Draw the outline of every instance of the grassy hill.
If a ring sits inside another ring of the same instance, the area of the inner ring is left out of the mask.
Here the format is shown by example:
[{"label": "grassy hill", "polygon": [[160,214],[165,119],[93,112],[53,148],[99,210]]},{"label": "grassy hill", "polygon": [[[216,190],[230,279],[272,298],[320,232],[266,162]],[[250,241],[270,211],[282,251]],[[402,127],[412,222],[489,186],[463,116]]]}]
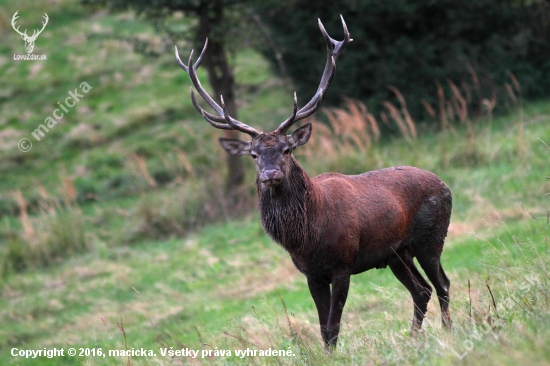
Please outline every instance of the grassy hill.
[{"label": "grassy hill", "polygon": [[[263,233],[254,206],[253,170],[250,160],[241,213],[237,217],[229,210],[223,184],[225,155],[215,141],[222,134],[206,125],[189,101],[189,80],[174,62],[171,45],[165,45],[148,24],[130,13],[111,15],[102,11],[93,12],[69,1],[40,4],[31,1],[1,2],[0,27],[4,40],[0,45],[0,266],[0,364],[82,364],[312,364],[550,364],[550,352],[545,344],[550,335],[548,180],[550,101],[521,104],[518,91],[502,104],[510,104],[510,115],[461,120],[449,127],[435,129],[418,122],[403,129],[398,118],[407,119],[404,109],[388,121],[401,135],[377,135],[376,128],[385,124],[378,115],[374,124],[358,102],[350,102],[342,109],[325,110],[314,122],[313,140],[297,152],[297,158],[311,176],[327,171],[353,174],[394,165],[415,165],[441,176],[453,191],[453,217],[442,261],[451,282],[452,335],[442,331],[435,299],[430,302],[424,333],[414,338],[408,336],[413,301],[389,270],[373,270],[353,277],[338,349],[331,356],[324,353],[318,332],[317,316],[303,276],[297,272],[287,254]],[[281,81],[272,75],[265,60],[251,50],[243,50],[232,57],[238,84],[239,118],[266,130],[274,127],[290,113],[292,95]],[[48,61],[14,61],[11,55],[24,53],[23,41],[11,28],[11,16],[19,9],[21,29],[38,26],[45,11],[50,22],[36,42],[35,54],[47,54]],[[93,87],[38,142],[31,134],[83,81]],[[107,350],[152,349],[157,356],[66,356],[69,347]],[[66,357],[27,359],[11,356],[11,350],[54,348],[64,348]],[[236,356],[234,350],[291,350],[293,357]],[[151,42],[160,58],[135,53],[127,39],[134,37]],[[161,348],[200,350],[198,358],[161,356]],[[22,153],[16,144],[24,137],[32,141],[32,150]],[[232,350],[232,356],[214,356],[216,350]],[[181,53],[187,54],[190,46],[180,43]]]}]

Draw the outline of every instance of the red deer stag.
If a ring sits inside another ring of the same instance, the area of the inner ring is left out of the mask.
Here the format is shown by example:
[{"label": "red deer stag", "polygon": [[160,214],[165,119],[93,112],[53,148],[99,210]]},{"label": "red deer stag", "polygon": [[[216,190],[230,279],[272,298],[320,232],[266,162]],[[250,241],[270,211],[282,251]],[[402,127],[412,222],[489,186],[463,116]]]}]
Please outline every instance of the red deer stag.
[{"label": "red deer stag", "polygon": [[337,41],[329,37],[319,19],[319,27],[327,46],[327,61],[318,90],[310,101],[298,111],[295,93],[293,113],[274,132],[264,133],[229,116],[222,98],[220,107],[204,90],[196,74],[207,46],[207,41],[198,59],[194,63],[192,50],[187,67],[180,59],[176,48],[177,62],[189,75],[193,85],[204,100],[217,112],[218,116],[207,112],[198,105],[192,86],[190,90],[193,104],[209,124],[216,128],[241,131],[251,136],[251,141],[220,138],[220,143],[227,152],[235,156],[250,155],[255,161],[260,216],[264,230],[289,253],[296,267],[304,274],[317,309],[322,337],[327,348],[336,346],[341,318],[349,288],[350,276],[375,268],[383,268],[388,265],[394,274],[411,293],[414,304],[412,331],[420,330],[432,289],[412,262],[415,256],[436,290],[442,314],[443,326],[451,328],[449,308],[449,281],[440,263],[440,259],[450,219],[452,203],[451,192],[442,180],[432,173],[413,167],[394,167],[351,176],[334,173],[326,173],[310,179],[292,155],[294,149],[307,143],[313,127],[309,122],[287,136],[286,131],[296,122],[313,114],[330,85],[335,72],[335,61],[352,39],[342,18],[345,36],[343,41]]}]

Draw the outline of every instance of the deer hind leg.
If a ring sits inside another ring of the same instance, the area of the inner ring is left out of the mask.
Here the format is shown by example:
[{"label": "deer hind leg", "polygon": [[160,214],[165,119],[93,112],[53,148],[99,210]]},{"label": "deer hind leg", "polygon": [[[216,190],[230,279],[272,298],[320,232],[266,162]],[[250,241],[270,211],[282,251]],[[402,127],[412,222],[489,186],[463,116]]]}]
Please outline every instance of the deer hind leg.
[{"label": "deer hind leg", "polygon": [[328,341],[328,345],[332,348],[336,346],[339,334],[341,318],[346,301],[350,283],[350,274],[343,274],[332,278],[332,290],[330,306],[330,312],[327,325]]},{"label": "deer hind leg", "polygon": [[411,330],[414,332],[420,330],[427,310],[427,305],[431,296],[432,288],[419,272],[414,263],[413,258],[407,249],[399,250],[395,255],[391,257],[388,263],[392,271],[397,278],[409,291],[413,299],[414,306],[414,310]]},{"label": "deer hind leg", "polygon": [[[416,257],[420,265],[434,286],[439,300],[441,310],[442,322],[444,327],[450,330],[451,328],[451,320],[449,308],[450,297],[449,295],[450,281],[446,275],[441,265],[439,255],[428,255],[419,253]],[[440,253],[440,251],[435,251],[435,253]]]}]

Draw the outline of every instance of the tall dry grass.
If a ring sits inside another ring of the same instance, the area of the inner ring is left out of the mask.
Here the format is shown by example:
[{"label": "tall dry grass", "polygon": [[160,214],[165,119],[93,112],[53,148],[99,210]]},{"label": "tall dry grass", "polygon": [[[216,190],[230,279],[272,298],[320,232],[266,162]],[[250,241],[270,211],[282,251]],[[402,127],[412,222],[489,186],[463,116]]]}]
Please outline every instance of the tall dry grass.
[{"label": "tall dry grass", "polygon": [[417,128],[407,108],[404,96],[393,86],[388,87],[394,93],[399,102],[399,108],[389,101],[383,102],[386,112],[382,112],[378,118],[368,110],[365,104],[360,101],[348,98],[344,98],[344,108],[323,108],[322,112],[327,117],[329,124],[325,124],[314,117],[310,117],[309,121],[313,122],[315,131],[310,140],[299,152],[305,156],[307,166],[313,169],[315,173],[320,173],[329,169],[349,174],[359,173],[371,168],[382,165],[376,154],[372,154],[372,147],[378,144],[382,136],[382,125],[392,126],[397,129],[406,141],[411,142],[417,139],[418,135]]},{"label": "tall dry grass", "polygon": [[62,176],[59,191],[59,198],[53,198],[49,195],[44,187],[38,184],[37,188],[41,198],[38,203],[39,213],[33,216],[28,214],[28,204],[20,190],[15,190],[12,194],[18,206],[21,231],[16,237],[10,238],[2,266],[2,271],[4,275],[14,272],[20,272],[32,268],[45,267],[58,262],[65,258],[87,250],[90,246],[87,240],[82,212],[77,202],[77,195],[72,179],[67,176]]},{"label": "tall dry grass", "polygon": [[509,72],[511,83],[505,83],[505,87],[508,93],[509,97],[511,101],[511,109],[519,115],[517,129],[518,130],[517,137],[518,135],[517,144],[517,151],[518,155],[522,158],[526,158],[527,149],[525,140],[524,125],[524,116],[522,98],[521,88],[519,83],[517,79],[513,73]]},{"label": "tall dry grass", "polygon": [[[382,103],[384,110],[377,116],[370,112],[363,102],[346,98],[342,108],[323,108],[322,111],[330,123],[325,124],[312,116],[309,120],[314,122],[315,132],[309,142],[301,150],[313,172],[319,174],[329,169],[349,174],[359,173],[366,170],[384,166],[378,150],[373,148],[380,141],[383,130],[397,130],[403,139],[407,142],[412,155],[417,152],[414,143],[418,136],[418,124],[412,118],[407,108],[406,99],[398,89],[391,85],[387,87],[398,101],[397,105],[388,100]],[[457,127],[465,131],[464,140],[458,139],[458,145],[445,149],[443,166],[470,167],[484,165],[493,159],[498,152],[492,148],[492,134],[493,112],[497,105],[497,98],[494,92],[489,96],[484,96],[475,70],[470,66],[471,83],[462,82],[459,86],[448,78],[444,85],[436,80],[437,96],[437,106],[432,106],[426,99],[422,102],[427,114],[437,122],[445,140],[447,132],[458,138]],[[510,82],[504,85],[509,95],[508,99],[500,103],[519,115],[517,129],[517,155],[524,158],[528,154],[524,134],[524,121],[520,86],[514,75],[510,73]]]},{"label": "tall dry grass", "polygon": [[394,93],[398,100],[400,104],[400,110],[397,109],[393,104],[388,101],[384,102],[383,104],[387,109],[391,116],[398,126],[401,134],[404,138],[409,140],[417,138],[417,133],[416,129],[415,124],[407,108],[405,98],[397,88],[391,85],[387,87]]}]

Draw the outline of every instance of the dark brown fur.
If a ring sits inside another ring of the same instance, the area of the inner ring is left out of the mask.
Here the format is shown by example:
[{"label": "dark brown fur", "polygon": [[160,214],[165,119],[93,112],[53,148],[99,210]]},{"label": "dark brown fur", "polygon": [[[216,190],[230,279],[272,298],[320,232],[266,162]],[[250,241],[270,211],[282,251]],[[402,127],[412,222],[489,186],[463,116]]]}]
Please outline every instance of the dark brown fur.
[{"label": "dark brown fur", "polygon": [[[349,276],[375,268],[385,268],[388,264],[396,276],[411,292],[415,304],[412,331],[420,329],[432,290],[416,268],[412,260],[415,256],[435,287],[439,296],[444,326],[450,328],[449,299],[449,282],[439,262],[450,219],[452,203],[451,193],[447,186],[434,174],[414,167],[394,167],[351,176],[334,173],[326,173],[310,179],[291,155],[282,182],[274,187],[262,185],[258,174],[257,185],[261,222],[266,232],[288,251],[296,267],[307,277],[310,290],[318,308],[322,334],[327,346],[335,346],[337,339],[340,320],[349,285]],[[275,145],[273,137],[266,146],[272,149]]]},{"label": "dark brown fur", "polygon": [[293,158],[291,171],[279,186],[262,188],[258,184],[259,204],[262,224],[267,233],[289,252],[298,269],[308,277],[324,277],[329,280],[338,271],[347,271],[351,274],[357,274],[387,262],[394,253],[408,246],[413,255],[424,247],[416,239],[433,236],[433,231],[438,232],[435,239],[441,243],[440,254],[449,222],[451,207],[451,193],[445,184],[433,174],[413,167],[396,167],[350,176],[334,173],[325,173],[311,180]]},{"label": "dark brown fur", "polygon": [[307,277],[308,285],[318,311],[322,337],[327,347],[336,346],[341,318],[349,288],[350,276],[375,268],[389,267],[412,295],[414,306],[412,331],[420,330],[432,289],[417,269],[413,260],[415,256],[436,290],[440,303],[443,325],[450,329],[451,323],[449,309],[449,281],[439,261],[450,220],[452,201],[450,189],[434,174],[417,168],[401,166],[350,176],[334,173],[325,173],[311,180],[293,157],[292,151],[307,142],[311,133],[311,124],[306,124],[291,135],[277,133],[261,134],[246,142],[238,140],[221,139],[222,146],[232,155],[250,155],[255,159],[257,174],[257,187],[261,222],[266,232],[288,251],[296,267]]}]

